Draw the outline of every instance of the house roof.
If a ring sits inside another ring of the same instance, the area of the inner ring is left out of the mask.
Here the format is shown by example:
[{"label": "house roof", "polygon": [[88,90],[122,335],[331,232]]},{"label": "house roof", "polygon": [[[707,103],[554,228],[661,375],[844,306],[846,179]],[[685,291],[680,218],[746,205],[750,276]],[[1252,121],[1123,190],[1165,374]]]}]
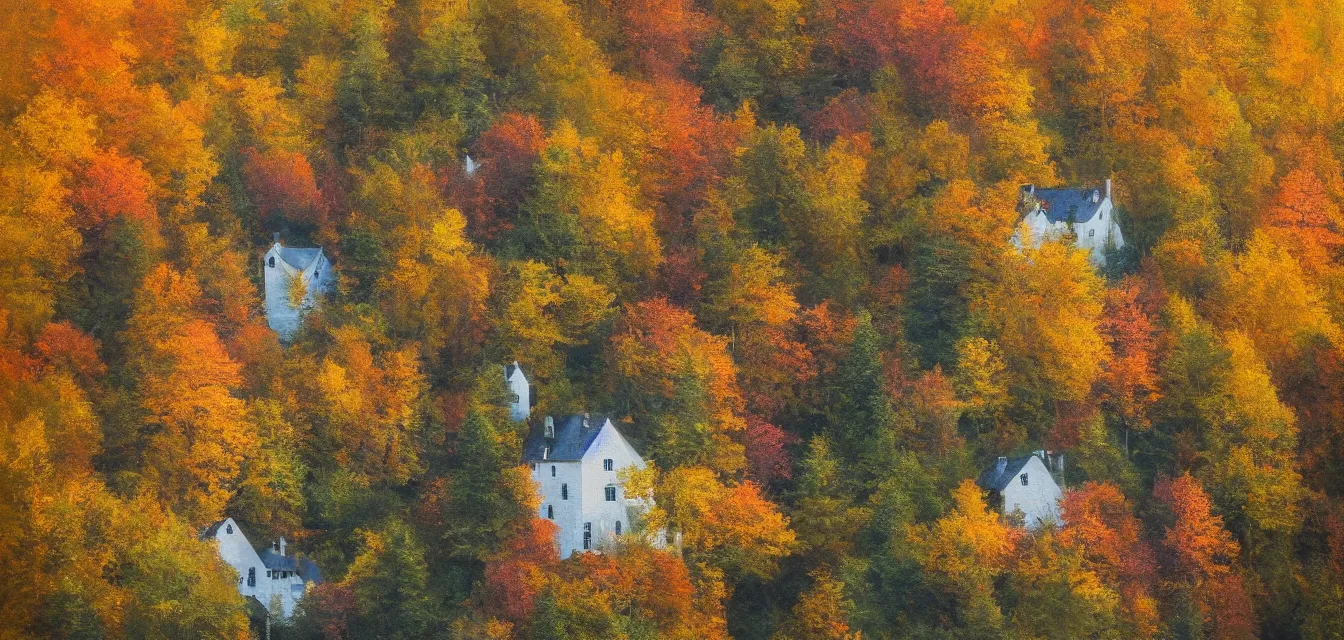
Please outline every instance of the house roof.
[{"label": "house roof", "polygon": [[281,259],[290,266],[295,269],[300,271],[304,270],[323,253],[321,248],[303,248],[281,247],[278,253]]},{"label": "house roof", "polygon": [[[525,461],[543,460],[564,461],[577,461],[581,459],[593,442],[608,418],[601,414],[589,414],[588,427],[583,426],[584,417],[581,413],[555,418],[555,438],[544,438],[544,426],[535,426],[524,443],[523,456]],[[551,448],[549,454],[543,457],[543,450],[547,447]]]},{"label": "house roof", "polygon": [[213,523],[204,529],[201,533],[198,539],[202,541],[216,537],[219,529],[230,519],[226,518]]},{"label": "house roof", "polygon": [[[1084,223],[1090,220],[1097,214],[1105,200],[1101,191],[1093,188],[1075,188],[1041,189],[1034,189],[1034,197],[1051,223],[1064,222]],[[1094,203],[1094,193],[1097,199]]]},{"label": "house roof", "polygon": [[511,364],[506,364],[505,367],[506,380],[512,380],[513,376],[515,372],[519,372],[521,375],[521,368],[516,360]]},{"label": "house roof", "polygon": [[266,569],[286,571],[297,571],[294,555],[289,555],[282,556],[269,546],[259,555]]},{"label": "house roof", "polygon": [[297,571],[300,577],[306,582],[312,582],[318,584],[323,583],[323,578],[319,569],[316,564],[306,557],[302,557],[297,562]]},{"label": "house roof", "polygon": [[1030,461],[1035,455],[1028,455],[1008,458],[1006,466],[999,470],[997,461],[982,472],[977,480],[977,484],[984,489],[994,491],[1002,491],[1020,472]]}]

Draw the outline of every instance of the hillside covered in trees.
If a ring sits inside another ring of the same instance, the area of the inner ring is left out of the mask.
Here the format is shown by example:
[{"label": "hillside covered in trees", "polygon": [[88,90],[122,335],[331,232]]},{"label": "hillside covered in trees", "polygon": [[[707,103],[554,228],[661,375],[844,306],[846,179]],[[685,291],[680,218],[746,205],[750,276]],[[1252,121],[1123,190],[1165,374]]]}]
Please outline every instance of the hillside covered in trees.
[{"label": "hillside covered in trees", "polygon": [[[1344,2],[1324,0],[0,0],[0,638],[245,638],[259,632],[231,573],[199,531],[228,514],[260,541],[283,535],[326,574],[274,638],[630,639],[1053,638],[1341,638],[1344,623]],[[517,360],[533,380],[533,416],[600,410],[616,419],[653,468],[629,481],[658,505],[613,548],[560,561],[521,456],[522,427],[508,420],[502,365]],[[1015,249],[1019,186],[1096,186],[1111,177],[1126,245],[1097,270],[1068,240]],[[1067,452],[1061,526],[1031,531],[999,516],[972,480],[997,457],[1041,449]],[[322,246],[337,271],[335,289],[284,344],[262,315],[262,255],[278,231],[288,246]],[[651,544],[661,530],[680,541],[667,549]]]}]

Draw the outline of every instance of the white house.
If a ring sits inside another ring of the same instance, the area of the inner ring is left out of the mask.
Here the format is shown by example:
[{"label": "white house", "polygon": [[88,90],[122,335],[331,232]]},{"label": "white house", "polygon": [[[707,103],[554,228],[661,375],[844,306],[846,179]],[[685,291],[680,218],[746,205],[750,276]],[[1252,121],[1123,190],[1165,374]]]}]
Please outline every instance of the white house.
[{"label": "white house", "polygon": [[526,420],[530,412],[530,385],[517,361],[510,365],[505,365],[505,379],[512,395],[510,406],[511,419],[520,422]]},{"label": "white house", "polygon": [[561,559],[576,552],[598,549],[630,530],[632,522],[650,506],[646,499],[627,496],[620,478],[621,471],[627,468],[644,469],[645,462],[607,417],[585,413],[554,418],[547,415],[541,428],[533,431],[524,444],[524,462],[529,464],[541,497],[540,516],[552,520],[558,525],[557,542]]},{"label": "white house", "polygon": [[263,271],[265,287],[265,306],[268,324],[284,340],[290,339],[299,327],[304,313],[316,306],[321,296],[328,292],[335,281],[333,268],[320,248],[301,248],[283,247],[276,232],[273,244],[263,257]]},{"label": "white house", "polygon": [[1023,227],[1028,234],[1032,246],[1038,246],[1043,239],[1058,239],[1072,234],[1077,247],[1088,251],[1091,262],[1098,266],[1106,266],[1106,250],[1123,248],[1124,240],[1113,209],[1111,181],[1108,177],[1102,189],[1080,188],[1039,189],[1032,185],[1022,186],[1020,194],[1020,209],[1024,216],[1012,242],[1019,247],[1023,246],[1021,235]]},{"label": "white house", "polygon": [[1005,515],[1020,511],[1027,527],[1035,529],[1047,522],[1056,523],[1060,521],[1059,501],[1062,497],[1062,492],[1051,471],[1062,471],[1064,455],[1038,451],[1030,455],[1010,458],[1000,456],[993,465],[982,472],[977,481],[980,487],[990,492],[995,502],[999,502]]},{"label": "white house", "polygon": [[316,566],[306,558],[296,561],[295,557],[286,553],[286,543],[283,536],[259,555],[232,518],[227,518],[209,526],[201,535],[201,540],[216,540],[221,558],[238,572],[238,591],[242,596],[254,598],[274,616],[287,618],[293,615],[296,605],[302,598],[309,584],[322,582]]}]

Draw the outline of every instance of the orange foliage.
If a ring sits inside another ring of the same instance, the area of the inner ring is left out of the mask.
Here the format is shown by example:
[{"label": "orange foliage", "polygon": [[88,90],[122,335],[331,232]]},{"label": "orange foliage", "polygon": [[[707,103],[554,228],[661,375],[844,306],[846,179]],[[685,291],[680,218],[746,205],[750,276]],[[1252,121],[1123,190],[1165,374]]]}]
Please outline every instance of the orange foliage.
[{"label": "orange foliage", "polygon": [[1133,275],[1107,291],[1106,307],[1099,325],[1112,351],[1112,356],[1098,381],[1106,391],[1106,402],[1125,422],[1126,426],[1142,430],[1149,426],[1147,411],[1160,397],[1156,372],[1157,329],[1154,314],[1143,305],[1144,283]]},{"label": "orange foliage", "polygon": [[70,201],[78,215],[74,218],[77,226],[86,229],[98,228],[115,218],[122,217],[133,220],[152,221],[157,217],[153,196],[156,187],[151,177],[138,159],[127,157],[113,150],[97,153],[83,170],[80,178],[71,194]]},{"label": "orange foliage", "polygon": [[1144,541],[1141,522],[1133,516],[1131,506],[1117,486],[1109,483],[1088,482],[1082,488],[1067,492],[1061,503],[1062,528],[1058,537],[1062,544],[1076,547],[1083,553],[1089,568],[1109,584],[1116,585],[1123,596],[1130,619],[1149,637],[1157,631],[1156,604],[1151,591],[1155,581],[1156,565],[1152,551]]},{"label": "orange foliage", "polygon": [[263,219],[272,220],[279,215],[292,222],[320,226],[326,219],[326,209],[311,166],[304,154],[274,148],[262,154],[253,148],[247,148],[242,151],[245,158],[243,173],[254,203]]}]

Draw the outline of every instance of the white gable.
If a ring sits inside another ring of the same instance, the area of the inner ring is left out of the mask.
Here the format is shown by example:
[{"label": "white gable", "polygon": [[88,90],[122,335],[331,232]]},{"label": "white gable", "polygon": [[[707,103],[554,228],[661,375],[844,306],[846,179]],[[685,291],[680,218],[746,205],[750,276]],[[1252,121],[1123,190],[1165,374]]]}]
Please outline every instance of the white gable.
[{"label": "white gable", "polygon": [[[335,279],[332,267],[321,248],[287,248],[280,243],[278,237],[263,257],[262,267],[265,287],[265,305],[268,325],[286,341],[299,329],[303,314],[317,306],[320,299],[333,286]],[[291,285],[300,278],[306,285],[307,292],[297,306],[291,303]]]},{"label": "white gable", "polygon": [[1033,454],[1029,460],[1001,492],[1003,500],[1003,513],[1019,511],[1023,514],[1025,523],[1028,528],[1038,528],[1047,522],[1058,523],[1060,519],[1059,502],[1062,497],[1062,491],[1041,459]]}]

